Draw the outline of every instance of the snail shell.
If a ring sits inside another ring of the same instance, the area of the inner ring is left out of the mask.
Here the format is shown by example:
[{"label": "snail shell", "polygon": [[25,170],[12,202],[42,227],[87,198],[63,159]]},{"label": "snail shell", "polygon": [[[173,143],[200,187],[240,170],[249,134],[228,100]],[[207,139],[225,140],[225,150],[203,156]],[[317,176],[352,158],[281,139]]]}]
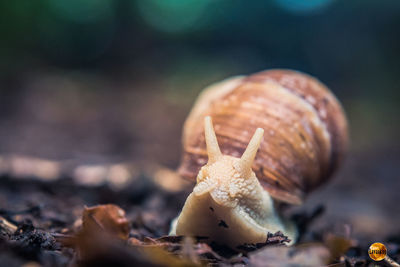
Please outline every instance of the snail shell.
[{"label": "snail shell", "polygon": [[316,79],[306,74],[289,70],[269,70],[247,76],[235,77],[211,86],[203,91],[199,97],[185,123],[183,133],[183,157],[178,173],[194,180],[200,169],[207,161],[207,154],[203,126],[203,120],[205,116],[212,116],[220,149],[223,154],[238,157],[243,153],[254,131],[259,127],[265,129],[265,136],[252,167],[262,186],[274,199],[293,204],[301,204],[306,194],[327,180],[342,162],[347,146],[348,141],[346,117],[339,102],[326,86]]}]

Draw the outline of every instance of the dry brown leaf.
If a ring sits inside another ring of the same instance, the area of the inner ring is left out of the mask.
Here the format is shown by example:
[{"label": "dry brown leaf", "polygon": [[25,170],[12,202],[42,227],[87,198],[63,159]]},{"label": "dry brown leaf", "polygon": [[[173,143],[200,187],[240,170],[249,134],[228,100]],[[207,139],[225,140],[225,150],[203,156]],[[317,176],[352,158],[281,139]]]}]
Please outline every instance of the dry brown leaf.
[{"label": "dry brown leaf", "polygon": [[343,236],[335,235],[331,233],[327,233],[324,238],[324,243],[328,248],[331,254],[331,261],[336,260],[347,252],[351,247],[356,246],[356,245],[355,241],[347,237]]},{"label": "dry brown leaf", "polygon": [[111,204],[105,205],[100,205],[92,207],[86,207],[83,213],[82,220],[83,230],[84,232],[91,231],[96,231],[99,227],[106,232],[119,238],[125,240],[127,240],[129,236],[130,226],[129,222],[125,216],[125,211],[115,205]]}]

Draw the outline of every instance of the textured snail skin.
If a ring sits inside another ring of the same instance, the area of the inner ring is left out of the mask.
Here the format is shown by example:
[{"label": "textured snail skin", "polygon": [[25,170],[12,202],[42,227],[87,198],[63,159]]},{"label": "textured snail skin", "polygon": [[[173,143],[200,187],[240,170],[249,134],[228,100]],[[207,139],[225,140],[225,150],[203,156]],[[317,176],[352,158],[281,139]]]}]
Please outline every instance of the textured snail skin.
[{"label": "textured snail skin", "polygon": [[265,137],[252,167],[262,186],[274,199],[291,204],[301,204],[308,193],[327,181],[343,160],[347,147],[348,140],[347,127],[347,120],[339,102],[326,86],[316,79],[306,74],[289,70],[269,70],[247,76],[241,76],[232,78],[213,85],[203,91],[196,102],[184,125],[183,136],[183,155],[179,172],[183,176],[194,180],[200,169],[207,161],[207,155],[202,126],[204,117],[209,115],[213,118],[216,135],[218,139],[220,148],[224,155],[239,157],[244,151],[252,133],[259,127],[265,129]]},{"label": "textured snail skin", "polygon": [[197,183],[192,192],[187,199],[180,214],[173,224],[170,235],[205,236],[214,241],[234,247],[247,243],[258,243],[267,241],[267,234],[281,231],[293,242],[296,238],[297,234],[295,226],[291,222],[282,220],[274,207],[274,203],[268,192],[263,189],[251,167],[263,136],[264,130],[258,127],[246,150],[240,158],[224,155],[220,151],[210,117],[205,117],[205,138],[207,145],[208,163],[200,169],[197,178]]}]

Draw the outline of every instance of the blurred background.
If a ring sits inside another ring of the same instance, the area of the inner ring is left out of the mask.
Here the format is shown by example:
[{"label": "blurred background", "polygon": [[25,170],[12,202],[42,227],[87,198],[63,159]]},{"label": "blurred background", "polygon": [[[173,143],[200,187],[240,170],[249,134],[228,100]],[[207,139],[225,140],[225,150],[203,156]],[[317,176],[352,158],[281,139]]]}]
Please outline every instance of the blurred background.
[{"label": "blurred background", "polygon": [[180,140],[182,124],[198,94],[205,86],[233,75],[248,74],[271,68],[289,68],[309,73],[324,82],[341,101],[349,118],[351,134],[351,147],[347,162],[332,182],[314,194],[308,201],[310,208],[321,202],[328,207],[323,223],[334,220],[352,225],[353,231],[370,239],[386,236],[395,232],[400,234],[400,194],[400,141],[399,107],[400,95],[400,0],[306,0],[247,1],[229,0],[52,0],[44,1],[21,0],[0,2],[0,155],[16,154],[55,160],[78,160],[86,163],[99,162],[129,162],[142,161],[155,162],[175,169],[179,163],[181,150]]}]

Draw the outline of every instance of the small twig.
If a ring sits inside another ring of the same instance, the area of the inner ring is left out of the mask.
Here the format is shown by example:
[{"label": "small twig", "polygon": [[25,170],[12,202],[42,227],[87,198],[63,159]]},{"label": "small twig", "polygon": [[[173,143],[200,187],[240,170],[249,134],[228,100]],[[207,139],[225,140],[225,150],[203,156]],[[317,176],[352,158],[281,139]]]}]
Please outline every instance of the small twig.
[{"label": "small twig", "polygon": [[17,226],[7,220],[3,217],[0,216],[0,233],[4,233],[8,235],[11,235],[15,233],[15,232],[18,228]]},{"label": "small twig", "polygon": [[384,259],[383,260],[386,264],[392,267],[400,267],[400,265],[387,255],[386,255]]}]

